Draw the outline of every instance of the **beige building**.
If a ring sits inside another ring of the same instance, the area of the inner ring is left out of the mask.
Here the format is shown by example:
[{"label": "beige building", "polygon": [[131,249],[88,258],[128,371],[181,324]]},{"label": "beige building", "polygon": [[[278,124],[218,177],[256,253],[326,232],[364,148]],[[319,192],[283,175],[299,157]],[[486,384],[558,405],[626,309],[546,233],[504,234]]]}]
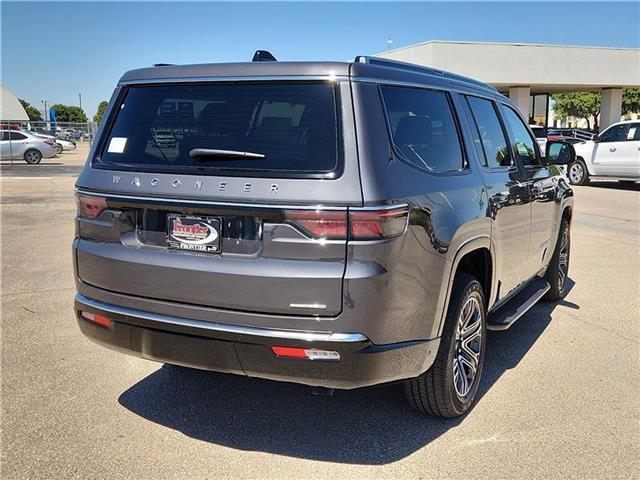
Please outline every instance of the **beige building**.
[{"label": "beige building", "polygon": [[640,49],[503,43],[459,42],[429,41],[379,53],[376,56],[427,66],[468,76],[492,85],[516,103],[525,117],[538,124],[549,126],[554,124],[550,121],[550,94],[562,92],[591,91],[602,91],[602,101],[600,119],[601,128],[621,120],[622,98],[622,89],[640,86]]}]

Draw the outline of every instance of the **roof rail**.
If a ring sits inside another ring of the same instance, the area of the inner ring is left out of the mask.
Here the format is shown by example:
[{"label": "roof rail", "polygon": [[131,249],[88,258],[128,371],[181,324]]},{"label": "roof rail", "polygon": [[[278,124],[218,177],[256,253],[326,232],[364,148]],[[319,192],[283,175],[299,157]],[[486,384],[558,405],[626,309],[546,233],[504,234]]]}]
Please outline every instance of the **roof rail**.
[{"label": "roof rail", "polygon": [[429,67],[410,63],[371,56],[355,56],[354,63],[362,63],[397,69],[419,73],[440,76],[453,81],[457,81],[463,83],[471,84],[475,86],[497,91],[495,87],[474,79],[460,75]]},{"label": "roof rail", "polygon": [[152,65],[154,66],[152,67],[160,67],[171,66],[175,66],[175,64],[163,63],[157,63]]}]

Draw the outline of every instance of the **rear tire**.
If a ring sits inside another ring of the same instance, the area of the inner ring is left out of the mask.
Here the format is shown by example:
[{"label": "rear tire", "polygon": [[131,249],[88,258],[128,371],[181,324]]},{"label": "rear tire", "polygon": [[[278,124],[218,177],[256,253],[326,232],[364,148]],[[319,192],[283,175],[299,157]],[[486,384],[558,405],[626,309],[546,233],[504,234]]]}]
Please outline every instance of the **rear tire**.
[{"label": "rear tire", "polygon": [[552,258],[546,272],[546,279],[552,288],[545,294],[545,299],[553,302],[561,300],[567,293],[566,285],[568,276],[570,256],[570,233],[569,224],[567,220],[563,217],[561,224],[557,242]]},{"label": "rear tire", "polygon": [[449,418],[460,416],[469,410],[473,404],[480,380],[483,366],[487,332],[484,296],[480,283],[472,276],[462,272],[455,278],[442,337],[436,358],[430,369],[420,376],[405,383],[405,394],[410,404],[420,412],[434,416]]},{"label": "rear tire", "polygon": [[24,155],[24,159],[27,164],[37,164],[41,162],[42,156],[41,152],[35,149],[30,149],[26,151]]},{"label": "rear tire", "polygon": [[54,148],[57,155],[59,155],[63,153],[63,149],[62,145],[56,142],[54,145]]},{"label": "rear tire", "polygon": [[589,174],[585,164],[583,160],[580,158],[568,165],[567,174],[569,181],[573,185],[582,185],[580,186],[588,185],[590,181]]}]

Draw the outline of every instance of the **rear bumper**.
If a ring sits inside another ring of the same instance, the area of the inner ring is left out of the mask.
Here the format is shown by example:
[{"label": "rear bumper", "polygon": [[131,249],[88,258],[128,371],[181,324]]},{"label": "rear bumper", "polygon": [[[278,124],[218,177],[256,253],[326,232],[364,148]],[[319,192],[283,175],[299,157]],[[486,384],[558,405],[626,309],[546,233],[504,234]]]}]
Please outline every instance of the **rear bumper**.
[{"label": "rear bumper", "polygon": [[[375,345],[364,335],[357,333],[338,333],[291,330],[277,330],[217,323],[156,314],[100,302],[78,294],[74,306],[80,330],[90,339],[107,347],[147,359],[190,367],[331,388],[350,389],[416,377],[428,369],[433,362],[439,345],[439,339],[424,340],[383,345]],[[340,352],[340,361],[317,361],[277,358],[271,350],[272,346],[315,348]],[[102,315],[111,320],[111,326],[107,328],[90,323],[80,316],[81,311]]]}]

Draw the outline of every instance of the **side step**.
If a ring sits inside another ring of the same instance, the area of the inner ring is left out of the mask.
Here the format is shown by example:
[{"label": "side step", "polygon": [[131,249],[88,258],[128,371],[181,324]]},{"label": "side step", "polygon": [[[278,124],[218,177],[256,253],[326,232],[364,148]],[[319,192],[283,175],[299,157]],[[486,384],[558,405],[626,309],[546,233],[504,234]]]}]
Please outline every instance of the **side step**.
[{"label": "side step", "polygon": [[506,330],[512,325],[536,303],[541,299],[550,288],[549,282],[539,277],[536,277],[518,293],[495,311],[490,313],[487,320],[487,330]]}]

